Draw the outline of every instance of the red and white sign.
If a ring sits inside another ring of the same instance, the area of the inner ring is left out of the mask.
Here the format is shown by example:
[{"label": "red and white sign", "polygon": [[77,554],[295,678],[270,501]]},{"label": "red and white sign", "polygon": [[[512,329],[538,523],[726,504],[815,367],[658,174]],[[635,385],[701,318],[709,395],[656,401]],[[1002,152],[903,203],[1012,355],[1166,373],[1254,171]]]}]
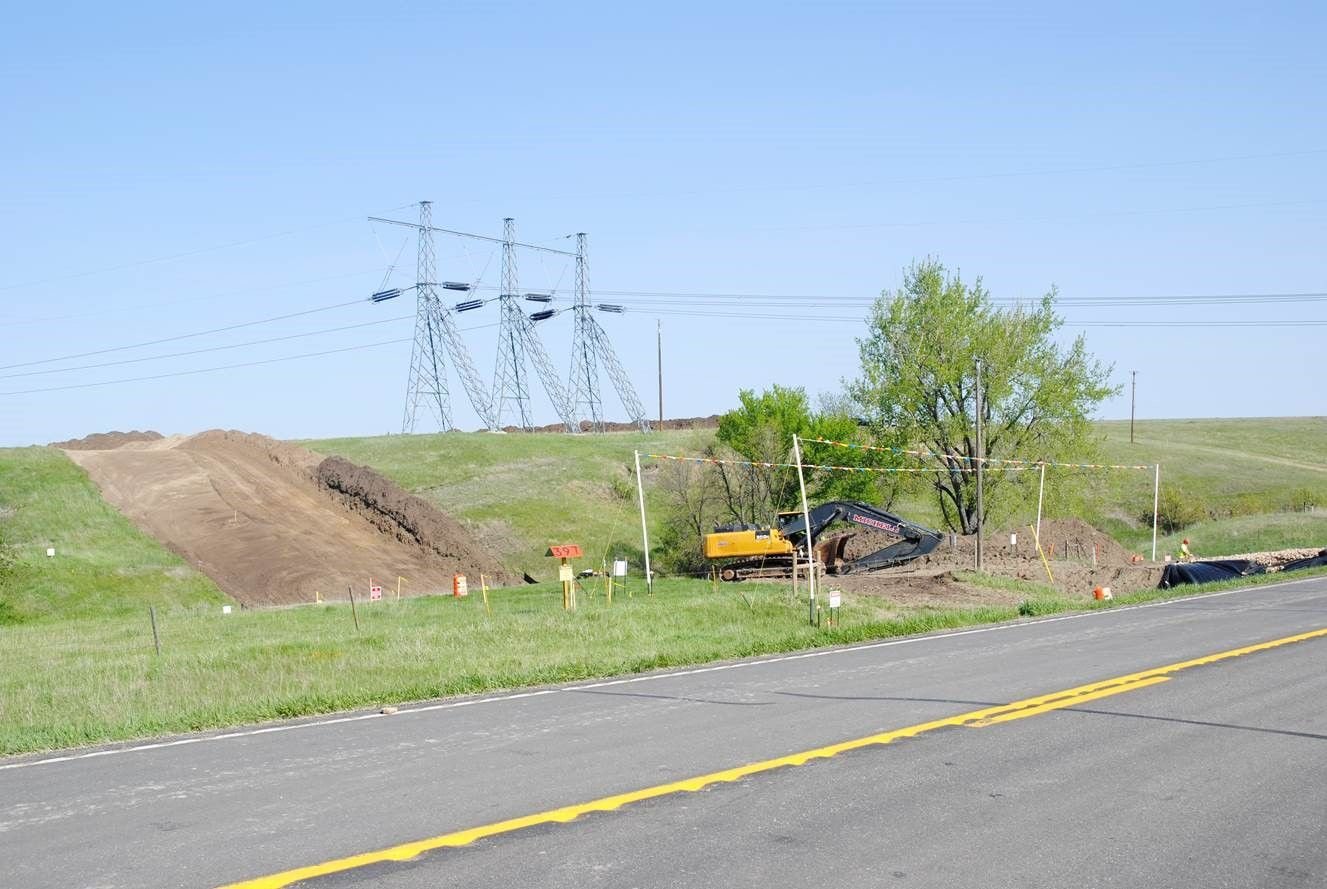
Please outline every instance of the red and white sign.
[{"label": "red and white sign", "polygon": [[370,588],[370,593],[369,597],[371,601],[381,600],[383,595],[382,587],[379,585],[372,585]]}]

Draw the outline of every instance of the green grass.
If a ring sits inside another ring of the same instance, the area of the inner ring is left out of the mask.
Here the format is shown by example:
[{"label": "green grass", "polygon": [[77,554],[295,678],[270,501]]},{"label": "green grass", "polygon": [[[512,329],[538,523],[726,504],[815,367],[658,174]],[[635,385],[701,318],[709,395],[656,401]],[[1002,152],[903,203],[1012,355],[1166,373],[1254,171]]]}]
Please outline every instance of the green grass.
[{"label": "green grass", "polygon": [[[629,555],[639,565],[641,544],[632,451],[695,454],[713,440],[714,430],[682,430],[651,433],[615,433],[588,435],[457,433],[307,441],[302,444],[321,454],[340,456],[375,469],[476,529],[508,568],[548,580],[556,573],[551,560],[543,556],[549,543],[580,543],[586,550],[586,563],[597,567],[602,559]],[[651,525],[657,529],[660,510],[652,510]]]},{"label": "green grass", "polygon": [[[0,450],[0,535],[17,558],[16,572],[0,580],[0,624],[41,619],[65,619],[144,612],[149,605],[160,608],[209,605],[228,600],[210,580],[136,528],[105,501],[85,473],[58,450],[41,447]],[[48,546],[57,550],[53,559],[46,556]]]},{"label": "green grass", "polygon": [[[552,586],[498,590],[490,617],[477,598],[411,600],[363,609],[358,633],[345,605],[219,614],[224,597],[202,576],[143,534],[105,503],[83,472],[55,450],[0,449],[0,531],[20,557],[18,571],[0,587],[0,754],[47,749],[695,663],[1193,594],[1197,589],[1138,591],[1106,604],[1068,598],[1038,584],[970,574],[965,582],[1023,596],[1021,604],[947,610],[902,608],[878,598],[847,596],[840,629],[808,627],[805,609],[776,584],[721,585],[664,580],[653,597],[618,598],[612,608],[583,593],[581,610],[564,615]],[[627,433],[593,436],[452,434],[316,441],[310,447],[372,466],[479,529],[512,568],[549,578],[548,542],[577,542],[586,547],[588,564],[621,552],[639,569],[638,515],[629,468],[633,450],[696,454],[714,437],[712,429],[641,436]],[[1191,490],[1210,504],[1239,503],[1251,515],[1227,514],[1184,530],[1199,554],[1327,544],[1327,514],[1276,511],[1304,491],[1327,505],[1327,478],[1313,466],[1327,465],[1324,420],[1140,422],[1138,444],[1127,442],[1127,425],[1104,423],[1107,461],[1163,464],[1163,483]],[[1150,507],[1151,474],[1048,474],[1048,516],[1077,497],[1082,515],[1138,550],[1151,534],[1137,518]],[[163,654],[155,657],[145,610],[150,603],[160,610]],[[1273,575],[1239,581],[1239,587],[1279,580]],[[1160,552],[1173,548],[1180,534],[1160,540]],[[655,531],[662,513],[655,504],[650,517]]]},{"label": "green grass", "polygon": [[[639,562],[639,528],[629,467],[633,449],[695,455],[714,439],[713,429],[638,435],[630,432],[596,436],[455,434],[307,441],[314,450],[368,464],[480,530],[510,567],[547,579],[551,568],[542,554],[548,542],[581,542],[594,561],[618,552]],[[1128,422],[1099,422],[1104,462],[1134,465],[1162,463],[1162,488],[1175,491],[1215,518],[1193,530],[1206,553],[1327,545],[1319,513],[1289,512],[1307,501],[1327,510],[1327,418],[1266,418],[1260,419],[1139,421],[1135,443],[1130,443]],[[1046,517],[1079,516],[1110,533],[1133,551],[1150,552],[1152,473],[1144,471],[1089,472],[1053,468],[1047,472]],[[931,498],[913,495],[896,502],[895,510],[920,523],[939,527],[940,518]],[[1021,527],[1036,516],[1035,488],[1002,524]],[[646,471],[652,539],[657,539],[662,512]],[[1159,553],[1173,549],[1182,535],[1159,543]]]},{"label": "green grass", "polygon": [[[1291,512],[1306,502],[1327,508],[1327,418],[1267,418],[1257,419],[1142,421],[1136,425],[1136,441],[1130,444],[1128,422],[1100,422],[1097,427],[1105,436],[1103,455],[1107,462],[1161,464],[1162,488],[1174,491],[1212,518],[1158,544],[1158,554],[1173,550],[1183,536],[1202,541],[1201,551],[1211,554],[1302,546],[1327,546],[1321,513]],[[1087,493],[1085,518],[1108,531],[1127,546],[1144,552],[1150,547],[1151,528],[1141,519],[1151,510],[1151,478],[1118,472],[1078,481]],[[1060,474],[1059,484],[1073,483]],[[1049,486],[1055,473],[1047,473]]]},{"label": "green grass", "polygon": [[[512,588],[491,592],[492,614],[486,614],[480,599],[425,598],[360,606],[358,631],[348,606],[339,604],[230,614],[179,609],[161,614],[162,655],[156,657],[146,617],[110,617],[0,627],[0,756],[465,694],[575,680],[942,630],[1033,616],[1134,604],[1283,580],[1284,576],[1268,575],[1200,587],[1140,591],[1106,602],[1065,598],[1031,584],[997,581],[1002,589],[1024,589],[1033,595],[1019,605],[958,609],[902,608],[875,597],[845,594],[839,629],[811,627],[804,602],[792,602],[787,588],[772,584],[711,585],[694,581],[660,580],[654,596],[617,594],[609,607],[599,592],[583,591],[577,612],[563,613],[555,584]],[[1294,579],[1327,575],[1327,568],[1296,573]]]},{"label": "green grass", "polygon": [[486,614],[478,594],[465,599],[425,598],[359,606],[360,630],[355,629],[350,608],[341,604],[223,614],[181,608],[158,616],[163,653],[156,657],[146,614],[0,627],[0,755],[195,730],[443,696],[582,679],[1003,620],[1017,615],[1012,607],[945,610],[900,608],[873,597],[845,595],[840,628],[831,631],[809,626],[805,602],[792,602],[789,589],[771,584],[724,584],[716,591],[706,582],[663,580],[653,596],[617,594],[610,608],[591,588],[579,593],[580,609],[563,613],[555,584],[491,591],[492,614]]}]

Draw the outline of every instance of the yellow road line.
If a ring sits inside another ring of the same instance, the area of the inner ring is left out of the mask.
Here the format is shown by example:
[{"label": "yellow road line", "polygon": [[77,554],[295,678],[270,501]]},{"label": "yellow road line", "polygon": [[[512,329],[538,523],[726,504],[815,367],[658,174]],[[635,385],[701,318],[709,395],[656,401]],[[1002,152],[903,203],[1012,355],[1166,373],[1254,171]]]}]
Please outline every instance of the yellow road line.
[{"label": "yellow road line", "polygon": [[633,803],[683,792],[695,792],[712,785],[737,781],[756,774],[807,763],[812,760],[830,758],[851,750],[883,745],[947,727],[979,728],[1016,720],[1161,683],[1180,671],[1327,635],[1327,627],[1238,648],[993,707],[986,708],[724,770],[534,814],[493,823],[231,884],[223,889],[278,889],[295,883],[387,861],[407,861],[432,850],[465,846],[485,838],[509,833],[536,825],[569,822],[589,813],[613,811]]}]

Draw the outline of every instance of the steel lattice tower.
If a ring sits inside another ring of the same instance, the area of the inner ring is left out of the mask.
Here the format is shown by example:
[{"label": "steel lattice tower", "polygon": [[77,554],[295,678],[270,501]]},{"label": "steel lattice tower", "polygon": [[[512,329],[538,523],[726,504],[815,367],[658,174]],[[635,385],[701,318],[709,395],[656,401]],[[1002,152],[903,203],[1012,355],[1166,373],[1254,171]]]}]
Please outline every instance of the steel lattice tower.
[{"label": "steel lattice tower", "polygon": [[417,256],[417,314],[402,428],[403,433],[414,432],[420,402],[425,402],[434,414],[442,431],[453,429],[445,365],[441,356],[442,340],[437,314],[436,277],[431,218],[431,201],[421,201]]},{"label": "steel lattice tower", "polygon": [[528,388],[521,331],[524,315],[518,303],[518,282],[514,236],[514,218],[504,218],[500,290],[499,294],[500,316],[497,356],[494,377],[494,413],[500,426],[509,404],[514,403],[516,418],[521,428],[531,429]]},{"label": "steel lattice tower", "polygon": [[494,403],[493,414],[497,423],[501,423],[507,404],[514,401],[521,428],[532,430],[526,362],[527,355],[567,431],[578,431],[570,404],[531,320],[524,313],[519,303],[514,219],[505,217],[500,295],[500,318],[497,363],[495,370]]},{"label": "steel lattice tower", "polygon": [[599,378],[595,345],[594,320],[590,313],[586,244],[586,233],[577,233],[576,237],[574,325],[572,348],[572,364],[569,383],[573,413],[576,419],[588,419],[593,431],[603,432],[602,403],[599,390]]},{"label": "steel lattice tower", "polygon": [[445,357],[449,355],[475,412],[491,431],[498,428],[492,409],[492,399],[472,360],[456,326],[453,310],[443,306],[438,297],[431,217],[431,202],[420,203],[420,220],[418,224],[381,220],[416,229],[418,239],[417,316],[402,432],[414,431],[420,401],[429,403],[442,431],[453,431]]},{"label": "steel lattice tower", "polygon": [[588,259],[585,233],[577,233],[575,320],[570,386],[572,414],[579,417],[583,405],[594,431],[604,431],[598,366],[601,361],[631,420],[644,432],[649,432],[650,426],[643,407],[605,332],[592,315],[588,282]]}]

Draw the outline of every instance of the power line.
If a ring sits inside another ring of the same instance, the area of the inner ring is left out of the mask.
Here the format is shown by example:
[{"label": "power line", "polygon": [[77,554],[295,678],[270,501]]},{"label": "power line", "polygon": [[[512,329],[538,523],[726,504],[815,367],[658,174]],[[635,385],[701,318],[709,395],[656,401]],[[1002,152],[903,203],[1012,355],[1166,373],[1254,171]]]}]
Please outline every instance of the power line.
[{"label": "power line", "polygon": [[117,314],[127,310],[141,308],[154,308],[200,302],[222,300],[237,296],[288,290],[312,284],[324,283],[379,273],[379,268],[297,281],[210,294],[186,298],[174,298],[161,302],[108,306],[104,304],[98,310],[35,318],[3,318],[0,322],[7,326],[24,326]]},{"label": "power line", "polygon": [[[1175,320],[1138,321],[1065,321],[1065,326],[1072,327],[1289,327],[1327,325],[1327,320],[1230,321]],[[734,318],[757,320],[771,320],[798,323],[842,323],[861,324],[865,319],[861,317],[810,315],[767,314],[748,312],[730,312],[664,308],[660,309],[650,309],[642,314],[654,315],[658,314],[697,317]]]},{"label": "power line", "polygon": [[193,350],[114,361],[0,375],[0,379],[6,379],[62,373],[80,370],[95,369],[183,357],[273,343],[386,324],[412,318],[414,315],[400,315],[382,319],[337,327],[239,343],[223,345]]},{"label": "power line", "polygon": [[7,370],[123,351],[235,330],[336,309],[364,303],[363,298],[349,301],[232,325],[120,346],[7,365],[0,365],[0,370]]},{"label": "power line", "polygon": [[[361,220],[364,216],[358,215],[339,218],[328,222],[284,231],[197,249],[110,266],[66,275],[0,286],[0,292],[47,283],[61,282],[136,268],[148,265],[163,263],[275,239],[309,231],[325,228],[351,221]],[[393,212],[411,205],[403,205],[384,212]]]},{"label": "power line", "polygon": [[[372,343],[274,358],[145,376],[41,388],[0,392],[0,397],[93,388],[130,383],[157,380],[272,364],[315,357],[359,351],[389,345],[397,345],[412,341],[409,339],[396,339]],[[492,327],[496,324],[486,324],[464,329],[474,330]]]}]

